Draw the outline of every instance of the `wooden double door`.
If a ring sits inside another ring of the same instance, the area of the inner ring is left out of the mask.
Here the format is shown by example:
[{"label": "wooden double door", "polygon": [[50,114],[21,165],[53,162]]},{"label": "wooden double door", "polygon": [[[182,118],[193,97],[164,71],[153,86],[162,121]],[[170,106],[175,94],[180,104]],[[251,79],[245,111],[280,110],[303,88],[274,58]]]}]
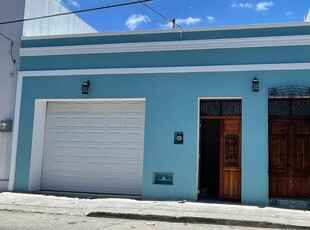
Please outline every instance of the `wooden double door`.
[{"label": "wooden double door", "polygon": [[270,197],[301,199],[310,199],[310,116],[293,116],[289,117],[285,116],[276,116],[274,117],[270,117],[269,122],[269,193]]},{"label": "wooden double door", "polygon": [[204,188],[208,190],[207,196],[217,197],[220,200],[240,202],[241,200],[241,117],[208,117],[206,118],[201,118],[200,141],[200,160],[199,183],[199,188],[202,192]]}]

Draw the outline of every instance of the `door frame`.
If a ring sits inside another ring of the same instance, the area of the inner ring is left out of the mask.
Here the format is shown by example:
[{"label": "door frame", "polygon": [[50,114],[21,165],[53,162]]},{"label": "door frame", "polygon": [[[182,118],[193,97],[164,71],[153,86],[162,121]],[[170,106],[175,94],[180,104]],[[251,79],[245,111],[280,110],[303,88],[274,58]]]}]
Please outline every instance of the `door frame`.
[{"label": "door frame", "polygon": [[[199,97],[197,103],[198,103],[197,110],[197,155],[196,160],[197,158],[196,164],[197,168],[196,175],[196,200],[200,199],[199,198],[200,182],[200,156],[201,152],[200,148],[201,138],[201,119],[200,112],[201,106],[200,102],[202,101],[215,100],[221,101],[236,100],[240,100],[241,102],[241,109],[243,105],[243,102],[242,97]],[[240,120],[240,202],[242,202],[242,126],[242,114],[241,112],[241,116],[236,116],[241,119]],[[229,116],[208,116],[210,117],[205,117],[205,119],[229,119],[233,119],[237,117]]]}]

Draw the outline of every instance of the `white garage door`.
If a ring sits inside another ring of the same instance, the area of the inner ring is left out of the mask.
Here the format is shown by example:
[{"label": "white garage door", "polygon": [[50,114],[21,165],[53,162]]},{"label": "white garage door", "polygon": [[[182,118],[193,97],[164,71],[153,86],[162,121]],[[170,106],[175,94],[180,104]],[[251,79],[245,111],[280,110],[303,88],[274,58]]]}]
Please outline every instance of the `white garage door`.
[{"label": "white garage door", "polygon": [[141,195],[143,163],[144,135],[144,125],[145,103],[140,101],[111,101],[107,102],[48,102],[47,107],[42,168],[41,190],[49,190],[102,193],[134,195]]}]

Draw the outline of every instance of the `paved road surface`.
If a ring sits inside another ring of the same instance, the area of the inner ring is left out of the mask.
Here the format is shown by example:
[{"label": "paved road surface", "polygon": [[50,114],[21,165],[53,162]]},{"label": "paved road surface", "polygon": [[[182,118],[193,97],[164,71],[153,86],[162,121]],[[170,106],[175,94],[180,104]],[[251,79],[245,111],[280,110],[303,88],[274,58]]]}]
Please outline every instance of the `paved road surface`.
[{"label": "paved road surface", "polygon": [[99,230],[104,229],[123,230],[128,229],[132,230],[136,229],[151,230],[164,230],[168,229],[171,230],[175,229],[180,230],[187,230],[214,229],[223,230],[232,229],[249,230],[255,228],[245,227],[219,226],[215,225],[197,224],[171,223],[167,222],[147,221],[130,220],[110,218],[100,218],[77,216],[59,215],[35,213],[19,212],[14,212],[0,211],[0,230],[34,230],[38,229],[51,230]]}]

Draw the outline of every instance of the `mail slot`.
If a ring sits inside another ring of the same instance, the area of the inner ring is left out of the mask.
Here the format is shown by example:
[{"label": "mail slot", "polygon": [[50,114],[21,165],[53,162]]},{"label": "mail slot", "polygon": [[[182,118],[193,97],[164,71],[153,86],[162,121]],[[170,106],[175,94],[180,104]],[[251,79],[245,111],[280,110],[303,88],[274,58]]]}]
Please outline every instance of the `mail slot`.
[{"label": "mail slot", "polygon": [[155,172],[154,175],[154,184],[173,185],[173,173],[169,172]]}]

